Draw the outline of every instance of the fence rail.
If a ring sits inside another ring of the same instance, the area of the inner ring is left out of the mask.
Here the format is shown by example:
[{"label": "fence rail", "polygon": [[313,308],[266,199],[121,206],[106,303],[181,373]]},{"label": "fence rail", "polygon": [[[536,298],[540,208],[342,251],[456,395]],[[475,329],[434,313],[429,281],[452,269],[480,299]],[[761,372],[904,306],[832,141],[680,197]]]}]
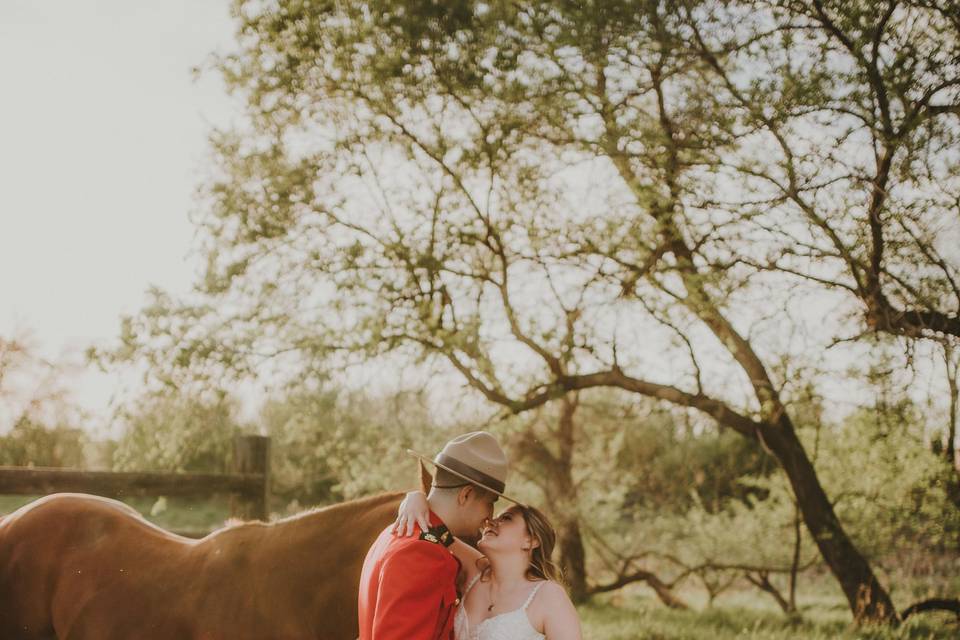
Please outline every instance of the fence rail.
[{"label": "fence rail", "polygon": [[70,469],[34,467],[29,468],[0,466],[0,494],[13,495],[35,495],[65,491],[86,493],[115,498],[158,495],[169,496],[191,496],[200,494],[223,493],[253,494],[260,490],[264,480],[263,474],[204,474],[182,473],[171,474],[157,473],[89,471]]},{"label": "fence rail", "polygon": [[149,496],[204,496],[212,494],[231,494],[231,514],[236,517],[265,519],[267,515],[270,489],[269,456],[269,438],[261,436],[240,436],[235,441],[232,473],[220,474],[124,472],[92,471],[56,468],[0,467],[0,494],[17,495],[41,495],[60,492],[79,492],[114,498]]}]

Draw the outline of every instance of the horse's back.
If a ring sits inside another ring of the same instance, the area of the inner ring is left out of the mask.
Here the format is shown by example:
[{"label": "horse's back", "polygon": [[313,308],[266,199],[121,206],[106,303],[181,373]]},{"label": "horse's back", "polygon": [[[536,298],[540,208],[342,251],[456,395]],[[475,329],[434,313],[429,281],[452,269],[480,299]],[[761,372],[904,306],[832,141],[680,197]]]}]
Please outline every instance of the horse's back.
[{"label": "horse's back", "polygon": [[[189,540],[168,532],[148,522],[133,508],[119,501],[92,495],[73,493],[57,493],[35,500],[0,520],[0,547],[6,550],[29,549],[42,552],[45,547],[58,544],[56,561],[61,563],[65,554],[78,553],[109,544],[114,552],[122,550],[124,539],[116,536],[136,535],[136,544],[158,544],[168,548],[190,544]],[[0,566],[12,558],[6,554],[0,557]],[[43,562],[43,556],[32,558],[36,562]]]}]

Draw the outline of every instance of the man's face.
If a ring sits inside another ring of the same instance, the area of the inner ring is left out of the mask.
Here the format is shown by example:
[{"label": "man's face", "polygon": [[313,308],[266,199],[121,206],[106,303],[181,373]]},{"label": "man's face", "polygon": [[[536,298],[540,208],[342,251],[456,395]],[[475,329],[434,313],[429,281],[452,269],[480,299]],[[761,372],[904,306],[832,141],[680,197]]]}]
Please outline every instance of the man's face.
[{"label": "man's face", "polygon": [[492,518],[494,511],[494,506],[499,496],[492,493],[471,487],[466,500],[461,507],[463,517],[461,521],[464,531],[455,534],[472,542],[479,539],[481,529],[486,521]]}]

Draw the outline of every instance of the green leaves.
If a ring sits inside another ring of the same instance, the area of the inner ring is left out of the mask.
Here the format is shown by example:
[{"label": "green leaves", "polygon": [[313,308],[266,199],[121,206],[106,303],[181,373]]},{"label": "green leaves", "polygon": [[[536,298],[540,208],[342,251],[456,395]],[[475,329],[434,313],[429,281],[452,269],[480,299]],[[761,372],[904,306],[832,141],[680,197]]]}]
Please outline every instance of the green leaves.
[{"label": "green leaves", "polygon": [[221,395],[208,393],[173,395],[166,393],[151,394],[147,393],[121,411],[118,417],[124,431],[114,453],[114,467],[119,470],[138,470],[220,472],[227,472],[226,463],[232,453],[233,439],[242,429],[236,417],[237,407],[234,401]]}]

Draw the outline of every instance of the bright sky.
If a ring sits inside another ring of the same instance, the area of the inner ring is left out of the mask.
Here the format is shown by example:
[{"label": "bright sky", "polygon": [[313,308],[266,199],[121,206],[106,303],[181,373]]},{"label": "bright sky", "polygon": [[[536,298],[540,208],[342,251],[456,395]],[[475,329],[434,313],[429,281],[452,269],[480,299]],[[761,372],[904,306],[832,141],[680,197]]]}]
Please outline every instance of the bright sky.
[{"label": "bright sky", "polygon": [[[188,218],[206,148],[206,135],[212,125],[229,121],[231,102],[212,74],[195,83],[190,70],[213,52],[230,48],[233,31],[226,0],[1,0],[0,5],[0,76],[3,96],[0,105],[0,336],[27,329],[46,357],[55,358],[82,351],[89,343],[116,337],[120,315],[140,308],[146,288],[153,283],[174,292],[188,288],[193,270],[188,255],[193,234]],[[104,376],[82,372],[70,383],[80,404],[98,413],[105,407],[114,384]]]}]

